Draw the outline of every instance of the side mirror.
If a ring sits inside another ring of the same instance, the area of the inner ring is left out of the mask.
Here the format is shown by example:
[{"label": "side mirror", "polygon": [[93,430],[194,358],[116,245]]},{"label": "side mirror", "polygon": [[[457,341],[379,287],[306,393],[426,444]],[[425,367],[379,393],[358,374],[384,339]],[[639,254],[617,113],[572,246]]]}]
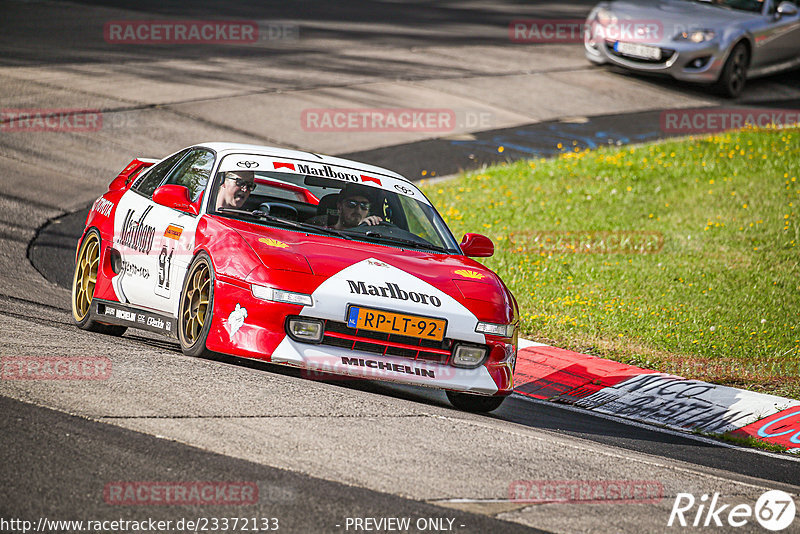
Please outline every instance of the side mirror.
[{"label": "side mirror", "polygon": [[487,237],[479,234],[468,233],[463,236],[460,246],[464,254],[471,257],[491,257],[494,252],[494,246],[491,240]]},{"label": "side mirror", "polygon": [[197,215],[198,211],[197,207],[191,202],[188,189],[183,186],[172,184],[168,184],[158,187],[153,194],[153,201],[158,204],[180,211],[194,215]]},{"label": "side mirror", "polygon": [[791,16],[795,16],[798,12],[798,8],[792,2],[784,1],[778,5],[777,9],[777,13],[778,17]]}]

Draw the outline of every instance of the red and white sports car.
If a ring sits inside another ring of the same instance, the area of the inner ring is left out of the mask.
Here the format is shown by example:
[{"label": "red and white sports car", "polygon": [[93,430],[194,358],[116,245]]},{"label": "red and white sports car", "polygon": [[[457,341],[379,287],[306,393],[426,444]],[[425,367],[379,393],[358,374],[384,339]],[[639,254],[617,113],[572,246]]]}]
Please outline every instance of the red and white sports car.
[{"label": "red and white sports car", "polygon": [[518,310],[514,297],[496,274],[468,257],[490,257],[495,247],[487,237],[467,233],[459,245],[431,203],[413,183],[389,170],[337,158],[276,148],[224,143],[207,143],[182,150],[161,160],[135,159],[111,182],[108,192],[94,202],[78,245],[72,295],[73,320],[83,329],[119,335],[132,326],[176,337],[188,356],[217,352],[335,374],[444,389],[454,406],[471,411],[491,411],[512,391],[517,346]]}]

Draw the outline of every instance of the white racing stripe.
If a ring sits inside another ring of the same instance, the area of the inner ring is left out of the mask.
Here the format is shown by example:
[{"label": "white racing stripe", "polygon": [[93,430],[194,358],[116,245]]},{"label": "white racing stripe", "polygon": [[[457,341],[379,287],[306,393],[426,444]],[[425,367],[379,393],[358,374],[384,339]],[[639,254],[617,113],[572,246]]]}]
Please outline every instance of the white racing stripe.
[{"label": "white racing stripe", "polygon": [[486,336],[475,331],[478,319],[470,310],[442,291],[413,275],[379,260],[369,258],[344,269],[321,284],[312,294],[314,305],[303,309],[301,315],[342,322],[346,322],[347,306],[351,304],[395,312],[447,320],[446,338],[483,344]]},{"label": "white racing stripe", "polygon": [[491,395],[497,392],[497,387],[484,365],[474,369],[466,369],[397,357],[380,355],[337,347],[307,344],[295,342],[287,336],[274,351],[272,357],[272,362],[296,365],[314,371],[351,376],[365,379],[393,381],[413,385],[439,388]]}]

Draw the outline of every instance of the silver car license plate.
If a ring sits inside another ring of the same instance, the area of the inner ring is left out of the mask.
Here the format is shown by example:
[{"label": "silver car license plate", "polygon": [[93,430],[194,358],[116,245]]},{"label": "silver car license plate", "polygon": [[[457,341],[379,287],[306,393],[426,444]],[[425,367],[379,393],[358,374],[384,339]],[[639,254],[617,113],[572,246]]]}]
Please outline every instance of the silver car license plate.
[{"label": "silver car license plate", "polygon": [[615,43],[614,49],[621,54],[633,57],[654,60],[661,60],[661,48],[638,44],[621,42],[619,41]]}]

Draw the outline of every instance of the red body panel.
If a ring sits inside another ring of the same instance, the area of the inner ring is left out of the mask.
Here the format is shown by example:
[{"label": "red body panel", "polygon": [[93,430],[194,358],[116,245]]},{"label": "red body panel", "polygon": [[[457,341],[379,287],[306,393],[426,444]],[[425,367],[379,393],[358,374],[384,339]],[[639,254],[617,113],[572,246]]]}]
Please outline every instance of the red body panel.
[{"label": "red body panel", "polygon": [[[297,281],[287,280],[289,287],[279,286],[288,290],[310,293],[323,281],[354,263],[372,258],[387,262],[396,267],[413,274],[449,295],[471,310],[482,321],[504,324],[513,322],[516,318],[516,304],[496,274],[477,262],[465,256],[446,255],[410,250],[401,250],[397,247],[309,234],[296,231],[265,227],[227,218],[211,217],[220,225],[235,231],[268,268],[316,275],[311,278],[297,276]],[[258,240],[268,237],[288,246],[284,248],[264,244]],[[467,271],[483,277],[478,281],[465,277],[456,271]],[[269,285],[269,280],[259,280],[254,272],[249,281]]]},{"label": "red body panel", "polygon": [[[270,361],[270,356],[285,336],[284,327],[285,316],[299,313],[303,306],[264,301],[254,297],[249,288],[245,288],[238,284],[232,284],[218,280],[215,284],[214,309],[211,329],[208,337],[207,346],[209,350],[240,356]],[[248,321],[237,331],[236,344],[230,341],[231,336],[226,315],[238,304],[248,310]]]}]

